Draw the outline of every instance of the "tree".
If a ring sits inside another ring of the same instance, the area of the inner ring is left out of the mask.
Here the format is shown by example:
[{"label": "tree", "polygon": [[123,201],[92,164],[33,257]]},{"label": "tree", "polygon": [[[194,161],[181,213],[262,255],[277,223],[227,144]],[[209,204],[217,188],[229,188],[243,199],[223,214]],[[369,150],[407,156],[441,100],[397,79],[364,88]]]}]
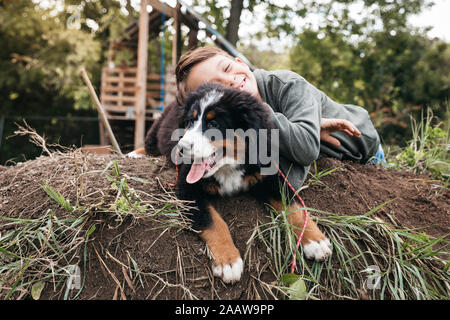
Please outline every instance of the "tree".
[{"label": "tree", "polygon": [[[92,106],[90,97],[79,75],[80,66],[84,66],[90,74],[94,84],[98,86],[100,81],[102,53],[102,42],[97,37],[102,31],[95,34],[87,25],[85,15],[81,15],[81,29],[73,28],[66,22],[73,13],[69,13],[66,6],[61,11],[54,6],[44,7],[32,0],[16,0],[12,1],[2,1],[0,8],[0,41],[2,48],[0,56],[0,115],[6,117],[0,155],[1,165],[8,159],[21,153],[26,154],[28,158],[39,154],[39,150],[35,149],[23,139],[5,140],[16,128],[13,121],[20,121],[22,117],[32,117],[37,120],[27,120],[40,134],[44,133],[51,143],[59,142],[65,145],[80,144],[81,138],[86,143],[93,142],[96,134],[98,140],[98,125],[93,122],[95,131],[86,131],[87,124],[68,120],[75,116],[86,116],[95,117],[96,113]],[[61,142],[62,132],[66,133]],[[94,0],[86,6],[94,5]],[[65,118],[65,121],[56,120]]]},{"label": "tree", "polygon": [[238,36],[238,32],[240,21],[242,10],[243,10],[244,2],[243,0],[232,0],[231,3],[230,16],[228,19],[226,30],[226,39],[235,46],[239,38]]}]

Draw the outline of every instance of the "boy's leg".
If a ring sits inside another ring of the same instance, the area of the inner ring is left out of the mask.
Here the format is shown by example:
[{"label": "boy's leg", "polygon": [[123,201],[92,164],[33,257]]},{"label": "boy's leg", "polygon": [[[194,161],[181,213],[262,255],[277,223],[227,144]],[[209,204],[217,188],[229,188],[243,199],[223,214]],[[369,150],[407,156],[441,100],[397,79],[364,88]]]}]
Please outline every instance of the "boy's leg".
[{"label": "boy's leg", "polygon": [[373,159],[368,162],[369,164],[373,165],[378,164],[384,166],[386,166],[386,162],[384,152],[382,147],[380,143],[377,151]]}]

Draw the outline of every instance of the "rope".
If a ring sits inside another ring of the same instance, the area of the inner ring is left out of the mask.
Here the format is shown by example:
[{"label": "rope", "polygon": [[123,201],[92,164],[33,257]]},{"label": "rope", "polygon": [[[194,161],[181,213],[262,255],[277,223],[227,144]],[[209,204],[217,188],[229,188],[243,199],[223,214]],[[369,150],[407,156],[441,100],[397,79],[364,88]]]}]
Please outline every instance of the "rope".
[{"label": "rope", "polygon": [[304,223],[296,244],[296,249],[293,254],[293,257],[291,266],[290,273],[294,273],[295,268],[295,264],[297,252],[305,231],[306,229],[307,224],[309,216],[309,212],[306,209],[304,202],[295,189],[289,182],[287,178],[283,173],[280,168],[276,164],[279,173],[283,178],[284,180],[291,190],[296,196],[299,201],[303,207],[305,212],[305,216]]}]

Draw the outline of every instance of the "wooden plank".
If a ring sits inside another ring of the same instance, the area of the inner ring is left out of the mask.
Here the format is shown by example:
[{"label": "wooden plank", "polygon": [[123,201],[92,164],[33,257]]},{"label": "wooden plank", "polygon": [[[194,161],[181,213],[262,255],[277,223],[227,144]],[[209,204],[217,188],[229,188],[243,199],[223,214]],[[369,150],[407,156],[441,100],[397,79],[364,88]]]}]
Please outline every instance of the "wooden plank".
[{"label": "wooden plank", "polygon": [[154,84],[150,83],[151,84],[147,84],[147,90],[160,90],[161,88],[161,84],[157,83],[158,84]]},{"label": "wooden plank", "polygon": [[105,95],[102,97],[102,101],[106,102],[104,103],[111,102],[131,102],[135,103],[137,99],[136,97],[128,96],[121,96],[123,97],[117,96]]},{"label": "wooden plank", "polygon": [[136,81],[135,77],[124,77],[113,75],[107,75],[109,76],[105,76],[105,80],[111,82],[134,82]]},{"label": "wooden plank", "polygon": [[175,16],[175,12],[174,8],[168,5],[157,0],[147,0],[148,2],[152,7],[153,8],[160,12],[164,12],[166,16],[170,17],[174,17]]},{"label": "wooden plank", "polygon": [[[105,67],[106,68],[103,68],[102,76],[106,77],[106,79],[111,78],[115,79],[119,77],[120,77],[121,73],[125,75],[124,79],[130,79],[135,77],[136,73],[137,73],[136,68],[113,68],[113,69]],[[147,79],[156,81],[160,80],[160,74],[150,73],[147,75]]]},{"label": "wooden plank", "polygon": [[135,93],[137,89],[135,86],[116,86],[104,85],[106,86],[102,86],[102,92],[120,92],[118,91],[127,92],[131,92]]},{"label": "wooden plank", "polygon": [[147,94],[146,89],[148,73],[147,71],[148,51],[149,20],[149,15],[147,10],[147,6],[151,0],[141,0],[141,8],[139,20],[138,52],[137,72],[136,79],[137,91],[136,95],[135,116],[136,117],[135,124],[134,147],[136,149],[144,145],[145,131],[145,118],[146,98]]},{"label": "wooden plank", "polygon": [[[125,115],[122,115],[118,116],[109,116],[108,119],[113,120],[133,120],[131,117],[131,119]],[[158,118],[159,116],[160,118],[160,114],[159,112],[157,113],[153,113],[150,115],[145,117],[145,120],[153,120]]]},{"label": "wooden plank", "polygon": [[147,97],[155,98],[160,99],[161,97],[160,92],[148,92],[147,95]]},{"label": "wooden plank", "polygon": [[104,105],[104,109],[108,111],[108,112],[119,113],[128,112],[129,107],[125,106],[119,106],[121,107],[116,106],[112,106]]},{"label": "wooden plank", "polygon": [[4,127],[5,119],[5,115],[2,115],[0,118],[0,148],[2,143],[2,138]]},{"label": "wooden plank", "polygon": [[[127,113],[132,106],[128,107],[120,107],[104,105],[103,107],[108,113],[113,114]],[[151,105],[146,107],[145,112],[154,111],[158,111],[161,104],[159,102],[157,105],[153,106]]]},{"label": "wooden plank", "polygon": [[148,80],[152,80],[159,81],[161,77],[160,74],[148,74],[147,78]]}]

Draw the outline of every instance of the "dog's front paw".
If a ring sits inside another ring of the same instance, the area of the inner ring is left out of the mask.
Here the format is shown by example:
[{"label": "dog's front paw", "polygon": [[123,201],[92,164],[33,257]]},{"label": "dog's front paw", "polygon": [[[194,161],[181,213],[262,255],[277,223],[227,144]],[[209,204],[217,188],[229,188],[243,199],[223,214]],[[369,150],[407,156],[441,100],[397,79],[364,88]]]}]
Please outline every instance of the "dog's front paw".
[{"label": "dog's front paw", "polygon": [[308,259],[313,259],[318,262],[325,261],[327,260],[331,253],[331,244],[328,238],[326,238],[323,240],[316,241],[310,240],[307,244],[303,246],[303,250],[305,255]]},{"label": "dog's front paw", "polygon": [[216,260],[213,264],[212,268],[214,276],[219,277],[226,283],[231,283],[239,281],[243,272],[243,261],[240,256],[232,262],[226,263],[227,262],[218,263]]},{"label": "dog's front paw", "polygon": [[130,152],[126,154],[126,157],[131,158],[141,158],[145,157],[145,155],[141,153],[140,153],[135,150],[135,151]]}]

